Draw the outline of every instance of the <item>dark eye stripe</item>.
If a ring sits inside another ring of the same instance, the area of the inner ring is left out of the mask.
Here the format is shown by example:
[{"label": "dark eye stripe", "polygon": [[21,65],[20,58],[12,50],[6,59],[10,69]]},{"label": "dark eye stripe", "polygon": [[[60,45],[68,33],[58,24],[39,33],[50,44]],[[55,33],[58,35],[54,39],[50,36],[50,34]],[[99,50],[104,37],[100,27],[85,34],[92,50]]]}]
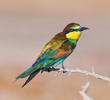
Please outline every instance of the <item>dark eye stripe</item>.
[{"label": "dark eye stripe", "polygon": [[66,30],[65,33],[73,32],[74,31],[78,31],[78,29],[68,29],[70,30]]},{"label": "dark eye stripe", "polygon": [[73,29],[73,31],[78,31],[78,29]]},{"label": "dark eye stripe", "polygon": [[70,29],[70,31],[77,31],[79,29]]},{"label": "dark eye stripe", "polygon": [[71,31],[73,31],[73,29],[68,30]]}]

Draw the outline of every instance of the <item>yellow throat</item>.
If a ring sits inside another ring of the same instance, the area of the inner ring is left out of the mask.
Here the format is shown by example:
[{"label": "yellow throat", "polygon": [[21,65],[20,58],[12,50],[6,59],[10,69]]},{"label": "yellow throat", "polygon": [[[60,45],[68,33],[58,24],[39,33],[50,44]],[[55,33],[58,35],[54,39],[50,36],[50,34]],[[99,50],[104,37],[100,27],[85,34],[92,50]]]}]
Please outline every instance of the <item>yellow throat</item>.
[{"label": "yellow throat", "polygon": [[81,32],[76,32],[78,31],[74,32],[71,32],[67,34],[66,33],[66,38],[71,39],[78,40],[80,38]]}]

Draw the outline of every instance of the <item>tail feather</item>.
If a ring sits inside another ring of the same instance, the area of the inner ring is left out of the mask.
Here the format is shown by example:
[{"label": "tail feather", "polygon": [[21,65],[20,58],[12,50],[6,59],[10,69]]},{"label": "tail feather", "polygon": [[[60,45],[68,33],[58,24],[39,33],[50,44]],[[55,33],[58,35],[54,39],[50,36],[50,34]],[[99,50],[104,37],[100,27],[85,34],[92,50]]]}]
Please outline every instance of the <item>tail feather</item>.
[{"label": "tail feather", "polygon": [[30,75],[26,81],[22,86],[23,87],[27,84],[39,73],[41,69],[39,69],[37,70],[30,74]]},{"label": "tail feather", "polygon": [[36,70],[37,70],[36,67],[32,67],[34,66],[31,67],[24,72],[18,76],[17,75],[16,80],[21,79],[19,78],[24,78],[28,76]]}]

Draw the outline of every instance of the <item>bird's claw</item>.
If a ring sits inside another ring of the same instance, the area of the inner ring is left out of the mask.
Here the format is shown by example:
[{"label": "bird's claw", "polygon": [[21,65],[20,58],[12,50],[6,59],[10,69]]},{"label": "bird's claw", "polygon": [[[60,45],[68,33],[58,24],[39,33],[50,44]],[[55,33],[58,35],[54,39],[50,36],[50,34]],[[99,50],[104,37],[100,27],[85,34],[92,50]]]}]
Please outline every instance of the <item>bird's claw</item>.
[{"label": "bird's claw", "polygon": [[52,71],[59,71],[60,69],[61,68],[56,68],[52,67]]},{"label": "bird's claw", "polygon": [[59,71],[60,69],[59,68],[49,67],[49,68],[42,70],[41,73],[45,72],[44,71],[48,72],[55,71]]},{"label": "bird's claw", "polygon": [[63,73],[66,73],[67,72],[66,69],[63,69]]}]

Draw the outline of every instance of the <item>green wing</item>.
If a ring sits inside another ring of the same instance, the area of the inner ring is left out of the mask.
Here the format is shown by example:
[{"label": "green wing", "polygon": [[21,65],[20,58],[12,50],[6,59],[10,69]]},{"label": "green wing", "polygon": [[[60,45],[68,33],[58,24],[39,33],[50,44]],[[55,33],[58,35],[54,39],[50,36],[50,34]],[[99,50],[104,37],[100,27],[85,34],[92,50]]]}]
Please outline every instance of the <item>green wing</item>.
[{"label": "green wing", "polygon": [[23,78],[29,76],[25,83],[24,83],[22,87],[23,87],[33,79],[33,76],[34,78],[36,74],[37,75],[40,71],[41,70],[42,70],[51,66],[55,64],[56,66],[66,59],[71,53],[73,49],[75,46],[71,43],[64,37],[61,36],[61,34],[57,34],[52,40],[45,45],[36,61],[31,67],[17,77],[16,78],[16,79]]},{"label": "green wing", "polygon": [[42,50],[35,63],[28,69],[24,72],[15,78],[17,79],[26,77],[35,71],[39,69],[41,69],[49,64],[53,64],[54,62],[55,61],[49,59],[54,56],[57,52],[57,49],[61,47],[61,46],[65,40],[66,39],[59,34],[57,34],[54,38],[47,43]]},{"label": "green wing", "polygon": [[[45,67],[46,65],[53,62],[53,63],[55,62],[51,59],[55,59],[56,56],[57,58],[57,54],[61,51],[58,51],[58,50],[66,40],[66,39],[59,34],[57,34],[54,38],[47,43],[42,50],[36,61],[33,65],[34,66],[38,68],[38,67],[41,68]],[[39,65],[41,66],[38,66]]]}]

